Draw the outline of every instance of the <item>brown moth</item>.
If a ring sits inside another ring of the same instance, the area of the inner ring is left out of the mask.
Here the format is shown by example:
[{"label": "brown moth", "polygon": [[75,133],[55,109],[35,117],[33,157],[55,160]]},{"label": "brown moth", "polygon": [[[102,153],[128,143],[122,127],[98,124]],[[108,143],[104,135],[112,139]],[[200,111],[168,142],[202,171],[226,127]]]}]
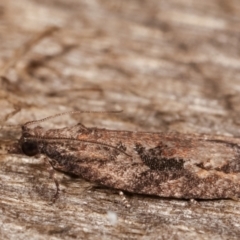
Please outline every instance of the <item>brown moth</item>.
[{"label": "brown moth", "polygon": [[[22,135],[18,144],[21,152],[29,156],[34,156],[41,153],[47,157],[51,165],[55,170],[81,177],[86,180],[111,188],[133,193],[153,195],[164,197],[168,197],[188,199],[205,199],[236,198],[240,197],[240,139],[232,137],[174,133],[170,132],[139,132],[112,130],[97,128],[88,128],[80,124],[70,127],[46,130],[39,126],[31,128],[31,125],[44,121],[52,117],[49,117],[44,119],[25,123],[22,127]],[[63,115],[59,114],[53,117]]]}]

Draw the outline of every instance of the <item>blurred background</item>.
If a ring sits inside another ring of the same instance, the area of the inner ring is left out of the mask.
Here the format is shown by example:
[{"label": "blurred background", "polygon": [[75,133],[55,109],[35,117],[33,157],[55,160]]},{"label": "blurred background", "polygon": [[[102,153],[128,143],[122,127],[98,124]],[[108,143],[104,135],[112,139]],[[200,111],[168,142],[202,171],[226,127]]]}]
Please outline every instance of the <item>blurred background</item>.
[{"label": "blurred background", "polygon": [[[199,1],[185,0],[20,0],[0,0],[0,122],[3,127],[9,124],[19,124],[69,110],[90,110],[95,111],[124,110],[117,114],[83,114],[79,116],[65,116],[46,123],[48,128],[64,127],[80,121],[87,126],[104,127],[112,129],[155,131],[175,131],[189,133],[202,133],[240,136],[239,121],[240,111],[240,63],[239,59],[240,23],[240,2],[236,0],[205,0]],[[40,239],[55,237],[50,239],[70,239],[84,236],[88,239],[134,239],[148,237],[148,239],[194,239],[236,239],[240,234],[239,225],[240,206],[238,202],[226,201],[209,201],[201,203],[197,210],[186,202],[165,200],[152,198],[133,197],[132,202],[138,206],[131,214],[116,202],[117,196],[104,192],[73,195],[80,184],[74,184],[70,178],[59,176],[68,187],[67,192],[53,207],[46,206],[51,193],[47,194],[49,180],[41,161],[34,165],[34,160],[11,156],[5,152],[6,146],[18,139],[21,133],[21,128],[4,128],[0,131],[1,155],[0,177],[2,186],[0,191],[1,223],[5,227],[0,230],[5,239],[12,239],[17,236]],[[114,209],[120,219],[117,226],[110,227],[106,213],[110,209]],[[93,220],[85,217],[89,214],[93,214]],[[68,210],[73,218],[66,218]],[[99,198],[104,200],[98,205]],[[34,187],[43,184],[46,187]],[[37,216],[34,221],[33,215]]]}]

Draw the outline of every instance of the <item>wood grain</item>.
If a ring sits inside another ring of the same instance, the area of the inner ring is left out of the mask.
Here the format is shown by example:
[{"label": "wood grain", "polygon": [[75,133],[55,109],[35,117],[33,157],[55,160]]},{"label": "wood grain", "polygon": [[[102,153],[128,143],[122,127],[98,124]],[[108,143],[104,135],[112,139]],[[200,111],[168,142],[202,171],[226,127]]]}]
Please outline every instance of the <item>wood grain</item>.
[{"label": "wood grain", "polygon": [[[44,126],[49,128],[69,126],[81,121],[86,126],[106,127],[112,129],[155,131],[175,131],[187,133],[202,133],[240,136],[239,124],[240,98],[240,77],[239,44],[240,2],[235,0],[194,1],[120,0],[109,1],[103,0],[53,0],[49,1],[31,0],[14,1],[2,0],[0,4],[0,67],[2,75],[0,83],[0,117],[2,127],[0,133],[0,239],[210,239],[238,239],[240,234],[240,202],[231,200],[200,201],[196,205],[183,200],[166,199],[139,195],[126,195],[133,208],[127,210],[121,203],[121,197],[114,191],[97,187],[82,180],[57,173],[61,189],[60,197],[55,204],[51,204],[51,198],[55,190],[42,158],[31,158],[7,153],[7,148],[16,142],[20,135],[22,129],[5,126],[9,124],[18,124],[68,110],[124,110],[120,114],[83,114],[79,116],[67,116],[47,122]],[[47,35],[42,34],[53,27],[59,29]]]}]

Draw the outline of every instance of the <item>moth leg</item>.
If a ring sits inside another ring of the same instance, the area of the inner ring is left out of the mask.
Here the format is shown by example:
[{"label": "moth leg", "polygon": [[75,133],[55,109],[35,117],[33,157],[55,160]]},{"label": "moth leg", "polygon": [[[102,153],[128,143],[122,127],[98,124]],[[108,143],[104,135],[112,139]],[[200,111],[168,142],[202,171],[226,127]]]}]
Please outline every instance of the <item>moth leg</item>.
[{"label": "moth leg", "polygon": [[60,189],[59,187],[59,183],[57,179],[56,179],[54,175],[55,175],[55,171],[51,166],[51,169],[49,169],[49,175],[51,179],[53,179],[54,182],[56,187],[56,192],[53,197],[52,200],[53,203],[55,203],[55,202],[59,196]]},{"label": "moth leg", "polygon": [[53,197],[52,200],[52,201],[54,204],[59,196],[60,189],[59,187],[59,183],[57,179],[55,177],[55,170],[49,162],[48,159],[45,158],[44,161],[45,159],[45,164],[47,164],[47,169],[49,173],[49,177],[54,181],[56,188],[56,192]]},{"label": "moth leg", "polygon": [[119,191],[119,195],[121,196],[121,200],[123,204],[127,209],[128,207],[129,209],[130,205],[123,192],[121,191]]},{"label": "moth leg", "polygon": [[194,206],[195,205],[200,205],[198,201],[194,199],[190,199],[189,202],[189,204]]}]

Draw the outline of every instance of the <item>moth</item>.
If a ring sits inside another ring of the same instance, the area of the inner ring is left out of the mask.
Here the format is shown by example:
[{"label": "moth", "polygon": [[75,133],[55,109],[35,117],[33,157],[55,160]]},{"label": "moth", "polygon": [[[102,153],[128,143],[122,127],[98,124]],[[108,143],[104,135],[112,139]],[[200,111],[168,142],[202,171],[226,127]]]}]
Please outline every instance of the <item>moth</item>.
[{"label": "moth", "polygon": [[74,126],[47,130],[39,126],[32,126],[53,117],[56,117],[67,113],[64,113],[42,119],[25,123],[22,127],[22,135],[18,142],[19,151],[24,154],[32,157],[38,154],[44,155],[55,170],[80,177],[88,181],[111,188],[127,192],[175,198],[188,199],[203,199],[238,198],[240,194],[240,138],[221,136],[214,136],[202,134],[186,134],[174,132],[145,132],[118,130],[112,130],[101,128],[89,128],[80,123]]}]

